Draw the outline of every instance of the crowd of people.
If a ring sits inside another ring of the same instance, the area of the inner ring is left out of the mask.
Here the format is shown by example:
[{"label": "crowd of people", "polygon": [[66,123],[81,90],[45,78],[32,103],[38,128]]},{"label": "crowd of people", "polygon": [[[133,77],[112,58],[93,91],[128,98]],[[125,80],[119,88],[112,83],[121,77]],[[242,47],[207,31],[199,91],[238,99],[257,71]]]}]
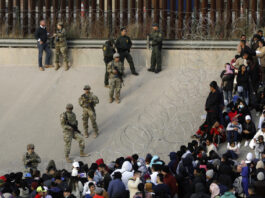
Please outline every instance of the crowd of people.
[{"label": "crowd of people", "polygon": [[[45,173],[41,174],[37,167],[41,161],[40,157],[34,152],[34,144],[27,145],[27,152],[23,157],[25,172],[10,173],[0,177],[0,197],[10,198],[15,197],[46,198],[84,198],[153,198],[211,198],[232,198],[236,197],[259,198],[265,197],[265,154],[264,149],[265,127],[265,89],[265,52],[263,32],[259,30],[248,45],[246,41],[246,36],[242,35],[238,49],[238,53],[231,62],[225,64],[225,69],[220,75],[222,83],[220,87],[215,80],[210,83],[210,92],[205,105],[205,109],[207,113],[206,119],[192,138],[196,138],[186,145],[181,145],[179,151],[169,153],[169,163],[166,163],[156,155],[147,154],[144,159],[136,154],[126,157],[120,157],[107,164],[100,158],[89,166],[81,161],[73,161],[71,170],[58,170],[54,161],[50,161]],[[253,120],[253,115],[254,110],[261,116],[257,127]],[[244,147],[248,147],[249,151],[245,157],[240,152],[244,140]],[[224,143],[227,148],[225,153],[220,153],[219,148]]]}]

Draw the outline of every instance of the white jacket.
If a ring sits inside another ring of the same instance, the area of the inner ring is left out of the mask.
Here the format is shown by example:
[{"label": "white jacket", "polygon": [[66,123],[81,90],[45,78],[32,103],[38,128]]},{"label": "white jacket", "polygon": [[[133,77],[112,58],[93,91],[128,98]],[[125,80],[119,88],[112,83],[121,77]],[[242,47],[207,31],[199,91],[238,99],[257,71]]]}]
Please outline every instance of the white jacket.
[{"label": "white jacket", "polygon": [[121,169],[118,169],[114,171],[111,175],[112,179],[115,172],[120,172],[122,175],[122,181],[124,184],[126,188],[127,191],[128,189],[128,183],[129,179],[133,177],[132,165],[129,161],[125,161],[123,164]]},{"label": "white jacket", "polygon": [[141,178],[136,178],[136,180],[130,179],[129,179],[128,183],[128,187],[130,194],[130,198],[133,198],[135,194],[139,191],[138,188],[139,183],[141,182],[140,179]]},{"label": "white jacket", "polygon": [[84,196],[91,193],[89,188],[89,184],[91,183],[95,183],[94,184],[96,187],[96,182],[94,181],[89,181],[85,183],[84,186],[82,195]]},{"label": "white jacket", "polygon": [[258,131],[250,142],[249,147],[252,149],[254,149],[254,146],[257,144],[253,141],[256,140],[257,140],[257,139],[261,134],[265,140],[265,132],[262,132],[262,130],[260,128],[259,131]]}]

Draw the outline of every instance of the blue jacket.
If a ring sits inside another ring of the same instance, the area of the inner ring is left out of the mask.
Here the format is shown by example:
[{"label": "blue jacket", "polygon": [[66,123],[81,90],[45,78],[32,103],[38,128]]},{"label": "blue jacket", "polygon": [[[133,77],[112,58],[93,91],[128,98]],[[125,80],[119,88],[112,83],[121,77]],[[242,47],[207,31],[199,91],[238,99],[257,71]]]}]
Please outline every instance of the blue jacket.
[{"label": "blue jacket", "polygon": [[122,198],[124,195],[126,190],[125,186],[121,180],[119,179],[114,179],[116,180],[112,180],[109,185],[108,190],[109,198]]},{"label": "blue jacket", "polygon": [[241,172],[242,178],[242,184],[243,190],[245,195],[247,196],[249,195],[248,193],[249,177],[249,171],[248,167],[243,167]]}]

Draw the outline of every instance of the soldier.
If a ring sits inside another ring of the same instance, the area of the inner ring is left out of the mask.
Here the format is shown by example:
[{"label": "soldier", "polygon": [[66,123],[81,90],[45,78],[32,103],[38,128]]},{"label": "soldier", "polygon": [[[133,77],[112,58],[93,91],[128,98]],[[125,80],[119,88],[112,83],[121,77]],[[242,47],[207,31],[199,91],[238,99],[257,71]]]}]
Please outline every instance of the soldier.
[{"label": "soldier", "polygon": [[22,158],[26,171],[35,170],[37,170],[38,165],[41,161],[41,160],[38,154],[34,152],[34,144],[28,144],[27,147],[27,151],[23,156],[23,160]]},{"label": "soldier", "polygon": [[122,63],[124,68],[124,59],[126,58],[130,66],[131,72],[134,75],[138,75],[138,74],[135,70],[135,69],[132,57],[130,54],[130,51],[132,44],[130,37],[127,36],[127,31],[125,27],[121,28],[121,36],[116,40],[116,44],[115,44],[119,54],[120,54],[120,60]]},{"label": "soldier", "polygon": [[161,55],[162,47],[162,43],[163,37],[162,39],[162,34],[159,30],[158,24],[153,24],[153,31],[150,35],[150,39],[152,42],[152,49],[151,64],[151,68],[148,69],[148,71],[158,73],[161,71],[161,67],[162,59]]},{"label": "soldier", "polygon": [[113,60],[113,56],[116,51],[115,50],[115,49],[114,45],[115,43],[113,39],[109,39],[108,42],[107,40],[103,46],[104,60],[106,68],[105,74],[105,78],[104,81],[105,87],[108,87],[109,85],[109,78],[107,70],[107,67],[108,63],[112,61]]},{"label": "soldier", "polygon": [[65,146],[65,157],[67,162],[70,163],[73,161],[69,158],[71,147],[72,138],[78,141],[80,150],[80,157],[87,157],[88,155],[84,153],[85,145],[84,140],[78,129],[78,120],[77,122],[75,113],[72,112],[73,108],[73,105],[71,104],[67,104],[66,108],[66,112],[65,112],[60,115],[61,125],[63,129],[64,138]]},{"label": "soldier", "polygon": [[122,86],[123,79],[122,78],[123,69],[123,65],[120,60],[120,55],[117,53],[116,52],[113,56],[114,60],[108,64],[108,70],[110,81],[110,94],[109,92],[110,98],[110,103],[114,102],[113,101],[114,92],[115,90],[115,99],[117,103],[120,103],[120,93]]},{"label": "soldier", "polygon": [[64,62],[65,62],[65,71],[69,70],[69,62],[67,54],[67,48],[66,33],[64,28],[63,27],[63,23],[61,22],[60,21],[57,25],[57,30],[55,35],[54,33],[55,40],[55,44],[56,58],[55,62],[56,62],[55,70],[58,70],[60,67],[59,62],[60,54],[62,54]]},{"label": "soldier", "polygon": [[98,127],[96,121],[96,116],[95,107],[99,102],[99,100],[97,96],[96,96],[92,94],[94,93],[90,92],[91,88],[89,85],[85,85],[83,90],[86,92],[79,98],[79,104],[83,109],[83,124],[85,137],[88,138],[89,135],[88,130],[88,119],[90,118],[94,132],[94,137],[95,139],[98,135]]}]

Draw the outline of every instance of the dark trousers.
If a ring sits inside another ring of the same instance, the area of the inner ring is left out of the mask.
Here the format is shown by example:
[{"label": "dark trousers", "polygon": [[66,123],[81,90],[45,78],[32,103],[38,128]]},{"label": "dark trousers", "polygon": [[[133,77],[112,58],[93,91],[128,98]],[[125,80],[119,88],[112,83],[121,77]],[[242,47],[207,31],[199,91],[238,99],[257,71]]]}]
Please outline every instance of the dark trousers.
[{"label": "dark trousers", "polygon": [[106,68],[105,72],[104,83],[105,85],[109,85],[109,74],[107,70],[108,64],[110,62],[114,59],[109,57],[104,57],[104,60]]},{"label": "dark trousers", "polygon": [[151,63],[151,69],[154,70],[156,69],[157,70],[161,71],[162,58],[161,53],[162,55],[162,52],[159,46],[153,46],[152,48]]},{"label": "dark trousers", "polygon": [[38,41],[38,44],[37,44],[39,52],[38,57],[38,61],[39,67],[40,67],[44,66],[42,64],[43,51],[45,51],[46,54],[45,65],[50,65],[51,63],[51,55],[52,53],[50,49],[48,44],[46,43],[40,44]]},{"label": "dark trousers", "polygon": [[135,70],[133,59],[129,52],[127,51],[123,52],[119,52],[120,56],[120,60],[124,66],[124,60],[126,59],[129,64],[131,72],[133,73],[137,72]]},{"label": "dark trousers", "polygon": [[233,140],[234,142],[238,142],[238,132],[236,131],[228,131],[227,134],[227,138],[228,142],[231,142],[232,135],[233,136]]}]

